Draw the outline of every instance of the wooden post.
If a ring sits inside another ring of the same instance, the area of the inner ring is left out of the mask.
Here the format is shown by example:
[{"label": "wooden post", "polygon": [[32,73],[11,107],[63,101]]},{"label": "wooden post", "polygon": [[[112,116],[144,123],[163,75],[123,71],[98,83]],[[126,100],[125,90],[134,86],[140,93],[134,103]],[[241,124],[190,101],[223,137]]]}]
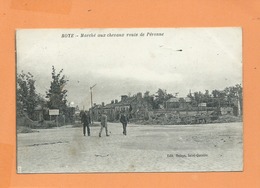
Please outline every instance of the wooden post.
[{"label": "wooden post", "polygon": [[93,107],[93,101],[92,94],[92,90],[96,85],[96,84],[90,87],[91,101],[91,106],[90,115],[92,125],[93,123],[93,113],[92,115],[93,111],[92,113]]}]

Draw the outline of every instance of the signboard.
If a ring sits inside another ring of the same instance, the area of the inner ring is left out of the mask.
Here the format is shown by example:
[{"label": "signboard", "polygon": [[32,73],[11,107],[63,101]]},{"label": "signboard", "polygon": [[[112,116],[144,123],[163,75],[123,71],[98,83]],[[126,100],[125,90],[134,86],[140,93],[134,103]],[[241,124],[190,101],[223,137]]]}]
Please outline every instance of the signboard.
[{"label": "signboard", "polygon": [[185,100],[185,102],[191,102],[191,98],[190,97],[186,97]]},{"label": "signboard", "polygon": [[49,115],[59,115],[59,109],[49,109]]},{"label": "signboard", "polygon": [[205,103],[201,103],[197,106],[202,107],[206,107],[208,105]]}]

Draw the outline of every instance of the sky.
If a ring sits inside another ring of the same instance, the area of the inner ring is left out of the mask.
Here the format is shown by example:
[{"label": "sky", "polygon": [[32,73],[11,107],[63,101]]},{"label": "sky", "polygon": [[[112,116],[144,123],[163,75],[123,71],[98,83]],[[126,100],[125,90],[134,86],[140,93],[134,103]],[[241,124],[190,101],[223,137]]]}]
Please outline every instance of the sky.
[{"label": "sky", "polygon": [[[29,72],[34,75],[36,88],[37,92],[45,96],[46,91],[50,88],[52,66],[54,66],[57,72],[62,69],[64,74],[69,81],[65,87],[68,91],[68,100],[70,104],[74,106],[78,105],[80,109],[90,107],[90,87],[96,84],[93,90],[93,102],[99,104],[104,101],[106,105],[115,99],[120,100],[120,95],[133,95],[140,92],[150,91],[150,94],[155,94],[159,88],[166,90],[169,93],[178,93],[178,97],[184,97],[190,92],[220,89],[237,84],[242,84],[242,29],[237,27],[231,28],[162,28],[96,29],[27,29],[17,30],[16,34],[17,68],[17,73],[23,72]],[[84,33],[84,37],[80,36]]]}]

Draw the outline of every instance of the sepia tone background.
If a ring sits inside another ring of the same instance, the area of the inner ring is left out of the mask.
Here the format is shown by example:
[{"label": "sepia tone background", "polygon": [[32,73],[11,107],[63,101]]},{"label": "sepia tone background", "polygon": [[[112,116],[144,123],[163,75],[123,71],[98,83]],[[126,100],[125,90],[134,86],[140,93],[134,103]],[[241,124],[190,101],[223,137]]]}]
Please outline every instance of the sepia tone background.
[{"label": "sepia tone background", "polygon": [[[30,0],[0,0],[0,39],[1,43],[0,52],[1,65],[0,72],[0,98],[1,110],[0,117],[1,121],[0,132],[0,187],[115,187],[221,187],[260,187],[260,181],[258,177],[260,172],[260,154],[259,145],[260,141],[259,116],[260,109],[259,94],[259,80],[260,20],[260,2],[256,0],[243,1],[235,0],[226,1],[222,0],[215,1],[201,0],[196,1],[186,0],[164,0],[154,2],[150,0],[136,1],[128,1],[116,0],[112,2],[101,0],[94,1],[78,0],[40,0],[36,1]],[[15,101],[15,30],[25,28],[120,28],[167,27],[223,27],[221,26],[236,27],[242,26],[243,30],[243,57],[244,121],[244,171],[231,173],[216,172],[206,173],[119,173],[97,174],[53,174],[21,175],[16,173]]]}]

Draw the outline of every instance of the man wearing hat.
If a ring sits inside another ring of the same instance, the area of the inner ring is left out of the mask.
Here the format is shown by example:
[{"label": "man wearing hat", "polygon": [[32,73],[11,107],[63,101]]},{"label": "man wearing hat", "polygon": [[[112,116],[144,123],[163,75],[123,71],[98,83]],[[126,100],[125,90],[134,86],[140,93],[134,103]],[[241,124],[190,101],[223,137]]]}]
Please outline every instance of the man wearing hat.
[{"label": "man wearing hat", "polygon": [[91,122],[91,120],[89,115],[87,111],[86,111],[82,113],[81,120],[83,124],[83,134],[85,137],[86,133],[86,126],[87,128],[87,132],[89,137],[90,135],[90,130],[89,126]]},{"label": "man wearing hat", "polygon": [[122,111],[120,117],[120,122],[122,123],[123,127],[123,134],[126,135],[127,133],[126,129],[128,121],[129,121],[128,117],[125,111]]},{"label": "man wearing hat", "polygon": [[99,133],[99,137],[101,137],[102,132],[103,128],[105,128],[106,134],[106,136],[109,136],[107,126],[107,116],[105,112],[103,111],[102,110],[101,121],[101,128]]}]

